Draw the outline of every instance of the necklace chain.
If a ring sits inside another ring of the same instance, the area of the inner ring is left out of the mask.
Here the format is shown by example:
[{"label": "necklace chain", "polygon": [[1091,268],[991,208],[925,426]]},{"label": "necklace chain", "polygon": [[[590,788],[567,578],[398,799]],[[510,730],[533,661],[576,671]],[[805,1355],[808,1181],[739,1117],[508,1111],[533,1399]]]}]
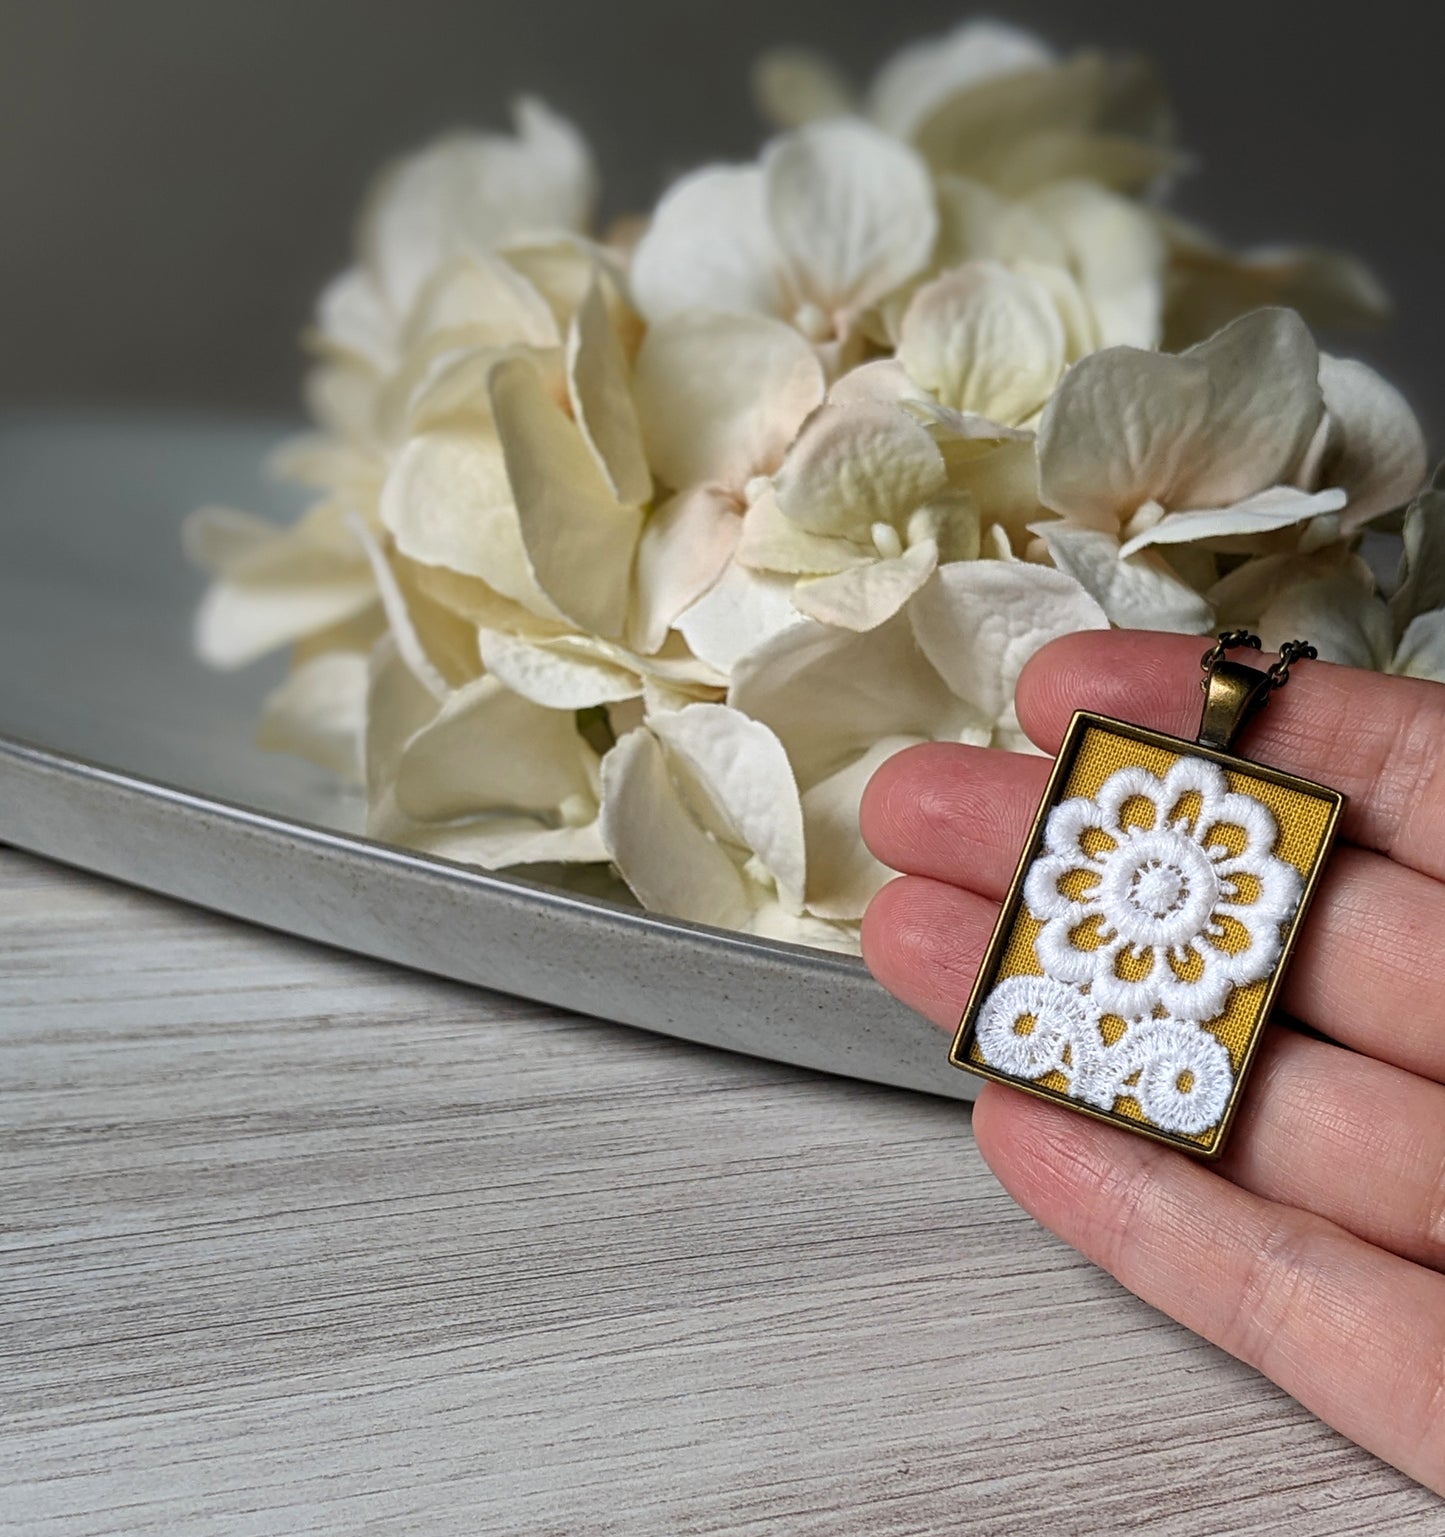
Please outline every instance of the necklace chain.
[{"label": "necklace chain", "polygon": [[[1201,666],[1205,675],[1201,682],[1201,689],[1207,691],[1210,672],[1222,661],[1229,650],[1240,649],[1262,650],[1262,642],[1259,636],[1244,629],[1234,629],[1220,632],[1214,644],[1201,656]],[[1280,646],[1277,660],[1266,670],[1271,689],[1282,688],[1289,680],[1291,666],[1297,661],[1318,659],[1317,647],[1303,640],[1291,640]]]}]

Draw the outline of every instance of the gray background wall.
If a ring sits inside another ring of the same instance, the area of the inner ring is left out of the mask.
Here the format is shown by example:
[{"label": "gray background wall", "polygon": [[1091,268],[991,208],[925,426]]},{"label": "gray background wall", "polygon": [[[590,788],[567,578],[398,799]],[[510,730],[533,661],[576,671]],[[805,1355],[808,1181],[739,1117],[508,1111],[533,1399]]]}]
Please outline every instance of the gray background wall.
[{"label": "gray background wall", "polygon": [[[895,44],[967,14],[955,0],[729,0],[728,4],[625,0],[0,0],[0,400],[149,400],[228,408],[294,411],[299,371],[294,339],[320,282],[343,261],[352,210],[370,169],[388,155],[458,122],[500,125],[513,92],[533,89],[581,123],[597,148],[611,212],[646,204],[676,171],[706,158],[749,154],[759,132],[746,89],[746,65],[763,45],[791,40],[824,44],[861,76]],[[1154,0],[1001,0],[988,11],[1044,29],[1060,43],[1139,47],[1161,61],[1201,168],[1182,191],[1181,206],[1240,242],[1311,239],[1350,246],[1368,258],[1396,294],[1401,315],[1387,333],[1347,344],[1389,371],[1416,401],[1438,451],[1445,443],[1445,330],[1438,4],[1380,0],[1346,6],[1231,0],[1185,5]]]}]

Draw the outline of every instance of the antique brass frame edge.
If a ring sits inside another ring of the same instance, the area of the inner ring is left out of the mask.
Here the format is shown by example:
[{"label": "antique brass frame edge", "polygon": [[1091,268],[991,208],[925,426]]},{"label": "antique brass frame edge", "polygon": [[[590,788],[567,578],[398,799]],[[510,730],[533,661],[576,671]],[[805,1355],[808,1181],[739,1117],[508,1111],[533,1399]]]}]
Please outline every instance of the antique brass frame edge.
[{"label": "antique brass frame edge", "polygon": [[[950,1064],[974,1075],[1062,1105],[1075,1112],[1206,1160],[1216,1159],[1222,1153],[1275,1002],[1339,828],[1347,798],[1338,790],[1241,757],[1237,752],[1220,749],[1088,711],[1075,711],[1057,756],[949,1052]],[[1303,892],[1260,1005],[1260,1024],[1255,1027],[1239,1066],[1231,1094],[1211,1141],[1206,1144],[1093,1108],[1060,1091],[1001,1073],[968,1059],[977,1014],[989,989],[1022,905],[1023,876],[1041,844],[1044,822],[1071,770],[1083,735],[1092,727],[1165,751],[1190,754],[1276,785],[1324,800],[1331,809]]]}]

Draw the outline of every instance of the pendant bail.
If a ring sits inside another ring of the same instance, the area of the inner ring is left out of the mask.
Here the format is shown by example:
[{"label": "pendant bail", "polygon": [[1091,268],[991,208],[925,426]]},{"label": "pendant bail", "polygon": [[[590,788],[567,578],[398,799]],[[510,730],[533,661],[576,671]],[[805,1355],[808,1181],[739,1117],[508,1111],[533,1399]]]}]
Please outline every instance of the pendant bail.
[{"label": "pendant bail", "polygon": [[1198,744],[1224,751],[1229,750],[1241,730],[1268,701],[1274,683],[1269,672],[1219,658],[1210,663],[1202,685],[1205,697],[1197,739]]}]

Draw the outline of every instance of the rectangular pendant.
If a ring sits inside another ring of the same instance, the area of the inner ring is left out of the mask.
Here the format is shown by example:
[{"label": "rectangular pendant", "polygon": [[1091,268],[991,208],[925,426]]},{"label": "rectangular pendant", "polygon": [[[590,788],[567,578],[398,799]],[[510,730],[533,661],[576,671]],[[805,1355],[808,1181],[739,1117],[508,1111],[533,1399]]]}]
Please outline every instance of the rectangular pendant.
[{"label": "rectangular pendant", "polygon": [[953,1064],[1207,1158],[1222,1151],[1266,1022],[1342,813],[1345,798],[1337,791],[1242,759],[1233,753],[1080,711],[1071,722],[950,1054]]}]

